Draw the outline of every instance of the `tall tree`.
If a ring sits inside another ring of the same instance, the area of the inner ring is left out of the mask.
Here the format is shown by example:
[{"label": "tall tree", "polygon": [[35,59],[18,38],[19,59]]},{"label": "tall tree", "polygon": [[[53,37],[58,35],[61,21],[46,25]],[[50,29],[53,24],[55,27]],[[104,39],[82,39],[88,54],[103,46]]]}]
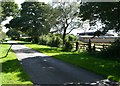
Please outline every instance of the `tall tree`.
[{"label": "tall tree", "polygon": [[116,32],[120,32],[120,3],[118,2],[85,2],[87,3],[82,3],[80,6],[80,10],[79,17],[82,18],[83,21],[88,20],[90,20],[90,22],[89,22],[91,26],[97,25],[96,24],[96,22],[99,21],[102,23],[103,27],[100,29],[104,32],[102,33],[105,33],[109,30],[115,30]]},{"label": "tall tree", "polygon": [[77,29],[78,29],[81,24],[79,20],[78,22],[78,16],[77,18],[78,12],[77,13],[78,9],[77,3],[71,3],[73,4],[69,3],[64,3],[66,2],[58,4],[58,6],[56,7],[59,11],[59,15],[60,14],[57,19],[56,26],[57,26],[57,30],[63,34],[63,43],[64,45],[66,40],[65,39],[66,35],[70,33],[72,30]]},{"label": "tall tree", "polygon": [[11,16],[16,17],[18,14],[19,13],[18,6],[14,1],[15,0],[6,0],[8,1],[3,0],[1,1],[0,2],[0,18],[1,16],[0,25],[2,21],[6,20],[6,18]]},{"label": "tall tree", "polygon": [[38,38],[40,35],[48,33],[50,30],[50,24],[49,22],[51,18],[50,16],[51,6],[48,5],[42,2],[25,2],[22,4],[22,8],[20,13],[20,17],[18,17],[10,21],[10,24],[6,25],[8,27],[16,28],[21,31],[26,33],[34,39],[32,40],[36,43],[38,42]]}]

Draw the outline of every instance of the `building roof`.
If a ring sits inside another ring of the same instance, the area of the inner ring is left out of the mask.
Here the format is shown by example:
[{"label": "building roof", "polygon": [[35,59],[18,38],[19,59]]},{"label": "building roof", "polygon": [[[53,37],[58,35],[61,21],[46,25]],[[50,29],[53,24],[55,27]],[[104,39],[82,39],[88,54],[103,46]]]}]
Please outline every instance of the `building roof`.
[{"label": "building roof", "polygon": [[79,35],[86,35],[93,36],[94,34],[94,32],[84,32],[82,33],[76,33]]},{"label": "building roof", "polygon": [[[85,32],[81,33],[76,33],[80,36],[94,36],[95,34],[95,32]],[[114,36],[114,34],[106,33],[105,35],[101,34],[99,35],[102,36]]]}]

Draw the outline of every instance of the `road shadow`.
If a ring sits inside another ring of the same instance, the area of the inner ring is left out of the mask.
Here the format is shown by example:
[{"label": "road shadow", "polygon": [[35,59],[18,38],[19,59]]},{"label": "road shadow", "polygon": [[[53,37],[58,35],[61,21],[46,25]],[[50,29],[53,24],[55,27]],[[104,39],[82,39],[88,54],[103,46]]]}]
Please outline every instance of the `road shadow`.
[{"label": "road shadow", "polygon": [[92,72],[90,72],[87,70],[77,67],[76,66],[62,61],[54,58],[53,57],[45,56],[34,56],[32,57],[28,57],[24,59],[21,60],[22,64],[27,70],[26,70],[29,75],[31,75],[33,83],[36,84],[63,84],[68,82],[69,83],[81,83],[90,82],[94,82],[98,80],[104,79],[103,77],[99,75]]},{"label": "road shadow", "polygon": [[56,47],[53,49],[53,47],[49,48],[36,48],[38,47],[34,48],[34,50],[35,50],[42,53],[46,52],[47,53],[60,53],[62,51],[58,51]]},{"label": "road shadow", "polygon": [[27,48],[23,48],[21,49],[17,49],[13,51],[17,54],[18,53],[29,53],[27,54],[31,53],[33,53],[37,52],[32,50],[32,49]]}]

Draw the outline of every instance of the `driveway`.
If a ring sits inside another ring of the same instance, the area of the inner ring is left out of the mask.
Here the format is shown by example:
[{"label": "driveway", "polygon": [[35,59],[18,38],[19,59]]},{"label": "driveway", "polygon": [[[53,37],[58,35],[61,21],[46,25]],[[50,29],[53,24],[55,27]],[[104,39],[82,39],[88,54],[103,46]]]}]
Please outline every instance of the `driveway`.
[{"label": "driveway", "polygon": [[73,83],[80,83],[91,82],[95,82],[95,81],[103,79],[103,77],[94,73],[87,71],[81,68],[75,67],[75,66],[61,61],[48,56],[42,53],[38,52],[23,45],[17,44],[15,45],[13,45],[12,48],[15,53],[16,54],[18,59],[23,66],[23,67],[28,75],[30,76],[31,81],[35,84],[56,84]]}]

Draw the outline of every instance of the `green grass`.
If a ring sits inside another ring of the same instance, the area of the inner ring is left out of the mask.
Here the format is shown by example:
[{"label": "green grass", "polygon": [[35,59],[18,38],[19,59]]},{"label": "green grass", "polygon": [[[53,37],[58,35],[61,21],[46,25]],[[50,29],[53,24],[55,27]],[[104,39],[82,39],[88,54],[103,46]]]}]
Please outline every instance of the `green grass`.
[{"label": "green grass", "polygon": [[24,44],[27,46],[45,54],[49,56],[51,56],[57,59],[59,59],[65,62],[67,62],[75,65],[79,67],[81,67],[87,70],[89,70],[93,72],[101,75],[105,77],[106,78],[112,78],[110,79],[118,81],[120,82],[120,70],[118,69],[120,66],[120,65],[116,59],[109,58],[105,57],[104,58],[99,56],[99,58],[97,55],[93,55],[92,53],[92,55],[85,52],[65,52],[61,51],[61,48],[50,47],[48,46],[33,44]]},{"label": "green grass", "polygon": [[17,59],[16,60],[16,56],[12,50],[11,49],[7,57],[4,57],[6,53],[6,52],[10,46],[7,44],[5,44],[1,45],[0,43],[0,48],[1,46],[0,50],[1,54],[0,52],[0,60],[2,64],[2,74],[1,72],[2,76],[1,78],[2,84],[32,84],[32,82],[30,81],[28,76],[24,71],[21,65]]}]

